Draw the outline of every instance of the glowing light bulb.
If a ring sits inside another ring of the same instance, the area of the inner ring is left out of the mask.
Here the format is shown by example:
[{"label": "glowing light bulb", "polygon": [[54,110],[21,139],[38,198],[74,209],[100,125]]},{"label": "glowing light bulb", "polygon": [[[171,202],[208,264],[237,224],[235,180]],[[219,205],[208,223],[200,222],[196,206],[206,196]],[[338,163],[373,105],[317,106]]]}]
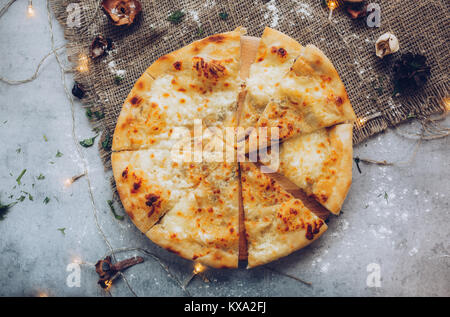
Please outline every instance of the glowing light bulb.
[{"label": "glowing light bulb", "polygon": [[73,183],[73,179],[71,177],[70,179],[66,179],[64,182],[64,186],[67,188],[68,187]]},{"label": "glowing light bulb", "polygon": [[337,2],[335,1],[329,1],[328,4],[329,9],[334,10],[337,6]]},{"label": "glowing light bulb", "polygon": [[105,280],[105,284],[106,286],[105,291],[107,291],[111,288],[112,284],[112,280],[107,280],[106,282]]},{"label": "glowing light bulb", "polygon": [[198,261],[196,264],[195,262],[194,269],[193,273],[195,274],[198,274],[206,270],[206,267],[200,263]]},{"label": "glowing light bulb", "polygon": [[77,256],[76,256],[72,258],[72,263],[78,264],[78,265],[82,264],[82,262],[81,258],[80,258]]},{"label": "glowing light bulb", "polygon": [[327,5],[329,9],[329,15],[328,19],[331,20],[333,11],[337,8],[340,4],[339,0],[329,0],[327,3]]},{"label": "glowing light bulb", "polygon": [[362,126],[368,121],[367,118],[357,118],[358,123]]},{"label": "glowing light bulb", "polygon": [[83,72],[87,72],[89,69],[89,60],[87,56],[88,55],[82,54],[79,55],[79,59],[78,68],[77,66],[78,71]]},{"label": "glowing light bulb", "polygon": [[444,97],[444,103],[445,109],[446,111],[450,111],[450,97],[446,97],[445,99]]},{"label": "glowing light bulb", "polygon": [[32,4],[32,0],[30,0],[28,1],[27,12],[27,16],[30,17],[34,16],[35,14],[34,9]]}]

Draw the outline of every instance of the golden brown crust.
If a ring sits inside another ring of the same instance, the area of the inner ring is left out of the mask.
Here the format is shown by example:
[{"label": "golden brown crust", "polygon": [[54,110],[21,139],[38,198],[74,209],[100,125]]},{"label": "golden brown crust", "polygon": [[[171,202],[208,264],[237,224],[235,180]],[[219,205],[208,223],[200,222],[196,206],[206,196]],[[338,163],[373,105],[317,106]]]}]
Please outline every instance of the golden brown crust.
[{"label": "golden brown crust", "polygon": [[156,78],[168,73],[176,73],[180,71],[192,68],[192,58],[200,56],[208,56],[208,58],[215,60],[223,60],[235,56],[239,56],[240,52],[240,40],[241,32],[236,31],[226,33],[216,34],[194,42],[180,49],[165,55],[156,60],[146,71],[151,77]]},{"label": "golden brown crust", "polygon": [[[292,67],[291,71],[285,76],[271,102],[267,105],[256,126],[261,127],[280,127],[278,139],[282,141],[301,133],[309,133],[322,128],[345,122],[354,121],[356,117],[343,84],[336,70],[329,59],[319,49],[312,45],[308,45],[304,48]],[[268,143],[263,141],[264,146]]]},{"label": "golden brown crust", "polygon": [[117,190],[125,210],[138,229],[143,232],[147,232],[158,220],[164,213],[170,205],[169,200],[170,194],[167,189],[157,184],[152,183],[152,181],[140,166],[135,167],[132,163],[133,152],[112,153],[112,166]]},{"label": "golden brown crust", "polygon": [[[351,121],[356,120],[356,116],[350,102],[344,85],[336,69],[333,64],[325,54],[320,49],[310,43],[304,49],[301,56],[297,59],[292,68],[292,69],[297,75],[301,75],[305,69],[304,66],[313,70],[316,75],[323,76],[331,76],[330,85],[333,90],[334,96],[337,100],[336,104],[341,109],[342,117],[340,122]],[[304,74],[308,73],[306,70]]]},{"label": "golden brown crust", "polygon": [[[117,188],[125,209],[138,228],[157,244],[187,259],[198,261],[213,267],[237,267],[239,252],[239,189],[236,177],[236,164],[196,163],[174,166],[166,160],[175,141],[171,139],[174,126],[187,127],[191,138],[193,120],[200,117],[207,126],[217,127],[236,126],[235,104],[240,88],[240,79],[245,79],[251,64],[245,61],[241,47],[254,49],[251,53],[254,71],[247,82],[248,93],[241,95],[247,105],[241,117],[243,126],[281,127],[280,140],[355,119],[345,88],[330,60],[318,49],[311,45],[305,47],[281,32],[266,27],[261,40],[241,41],[241,30],[213,35],[161,57],[151,65],[136,83],[126,100],[118,120],[113,139],[113,151],[112,162]],[[327,225],[307,208],[301,200],[295,198],[251,163],[243,163],[242,168],[242,197],[245,213],[245,225],[249,246],[249,268],[278,259],[306,246],[319,237],[327,229]],[[333,164],[334,176],[321,178],[311,187],[316,199],[333,213],[338,214],[351,183],[352,149],[351,125],[340,124],[329,129],[329,141],[333,154],[327,164]],[[302,112],[296,103],[299,95],[282,86],[284,80],[296,80],[300,77],[318,79],[329,89],[324,107],[318,102],[309,114]],[[251,82],[252,78],[261,77],[257,74],[258,68],[262,75],[265,70],[269,74],[262,91],[269,87],[275,92],[258,94],[259,83]],[[161,157],[148,157],[152,151],[160,151]],[[272,76],[281,79],[269,82]],[[222,106],[213,108],[225,99]],[[304,118],[313,116],[313,120],[308,121]]]},{"label": "golden brown crust", "polygon": [[178,204],[163,217],[161,221],[147,232],[147,236],[154,242],[170,251],[174,252],[187,259],[197,261],[209,266],[217,268],[236,268],[238,264],[239,225],[238,220],[238,199],[239,191],[236,164],[221,163],[193,190],[180,200]]},{"label": "golden brown crust", "polygon": [[141,128],[143,126],[137,124],[141,119],[143,107],[147,108],[144,102],[146,98],[145,93],[151,90],[153,79],[148,74],[144,73],[138,80],[127,97],[121,110],[115,129],[113,139],[112,150],[116,151],[141,148],[146,143],[144,139],[146,133],[140,129],[138,130],[133,129],[133,125],[136,125]]},{"label": "golden brown crust", "polygon": [[344,201],[350,186],[352,177],[352,124],[342,124],[329,128],[324,128],[313,132],[309,134],[300,135],[286,141],[280,146],[280,173],[297,185],[309,195],[313,197],[325,207],[334,214],[338,214]]},{"label": "golden brown crust", "polygon": [[170,149],[174,142],[172,133],[175,126],[191,129],[195,119],[200,119],[208,126],[234,126],[238,123],[235,114],[238,94],[240,89],[239,66],[241,32],[236,31],[211,36],[193,43],[176,51],[163,56],[150,66],[136,83],[124,104],[117,123],[113,139],[113,151],[145,149],[158,146],[162,148]]},{"label": "golden brown crust", "polygon": [[242,193],[245,216],[245,227],[248,244],[248,268],[264,264],[285,256],[308,245],[319,237],[326,231],[327,227],[324,221],[313,214],[303,203],[284,190],[277,182],[261,172],[258,167],[250,163],[241,163],[241,171]]},{"label": "golden brown crust", "polygon": [[[287,35],[272,28],[266,27],[263,32],[261,39],[261,43],[258,49],[258,53],[255,60],[255,64],[261,62],[272,54],[283,63],[283,62],[295,59],[299,53],[302,47],[298,42]],[[290,58],[288,58],[289,55],[294,55]]]},{"label": "golden brown crust", "polygon": [[340,150],[338,154],[339,159],[336,167],[336,177],[331,194],[326,203],[323,204],[328,210],[337,215],[340,211],[348,192],[352,182],[352,171],[353,153],[352,134],[353,128],[352,124],[341,124],[332,128],[330,133],[331,147]]},{"label": "golden brown crust", "polygon": [[[270,28],[266,27],[260,40],[256,56],[250,70],[250,76],[247,82],[248,92],[243,107],[240,118],[240,126],[247,128],[254,127],[257,122],[267,103],[272,96],[275,87],[292,65],[294,61],[300,53],[302,46],[296,41],[285,34]],[[254,46],[257,41],[253,41],[250,45]]]}]

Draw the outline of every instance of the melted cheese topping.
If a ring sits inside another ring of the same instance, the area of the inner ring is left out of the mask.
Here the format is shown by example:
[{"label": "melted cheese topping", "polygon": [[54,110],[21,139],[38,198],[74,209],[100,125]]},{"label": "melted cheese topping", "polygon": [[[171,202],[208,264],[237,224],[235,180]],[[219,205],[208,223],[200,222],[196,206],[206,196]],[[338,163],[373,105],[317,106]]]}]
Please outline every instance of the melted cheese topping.
[{"label": "melted cheese topping", "polygon": [[313,194],[313,184],[322,176],[324,172],[331,172],[331,170],[323,170],[328,160],[332,159],[331,154],[330,141],[327,129],[322,129],[315,132],[295,137],[284,142],[280,147],[280,172],[309,194]]},{"label": "melted cheese topping", "polygon": [[242,181],[242,192],[245,215],[245,227],[248,238],[248,262],[250,267],[264,264],[284,256],[309,244],[320,236],[327,228],[325,223],[304,206],[302,202],[288,193],[276,182],[268,176],[260,172],[258,168],[253,165],[247,163],[241,165]]},{"label": "melted cheese topping", "polygon": [[238,185],[236,165],[229,165],[224,163],[219,166],[201,182],[199,186],[182,198],[178,204],[164,216],[160,223],[154,226],[147,234],[150,239],[169,250],[189,259],[195,260],[214,267],[237,267],[238,255],[239,228],[238,219]]}]

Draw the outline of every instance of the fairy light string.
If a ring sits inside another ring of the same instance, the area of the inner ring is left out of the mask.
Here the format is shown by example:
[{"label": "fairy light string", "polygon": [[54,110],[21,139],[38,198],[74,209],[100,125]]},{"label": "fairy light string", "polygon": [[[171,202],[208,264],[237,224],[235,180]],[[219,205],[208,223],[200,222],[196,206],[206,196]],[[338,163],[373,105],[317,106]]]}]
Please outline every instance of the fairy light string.
[{"label": "fairy light string", "polygon": [[[187,296],[191,296],[186,287],[193,278],[207,269],[199,263],[195,263],[192,273],[188,281],[184,284],[175,276],[171,272],[168,266],[162,262],[158,256],[145,249],[139,248],[124,248],[114,249],[111,244],[99,223],[98,212],[95,202],[89,173],[88,162],[79,144],[76,133],[75,107],[73,98],[67,86],[65,74],[71,71],[65,69],[58,53],[65,45],[56,47],[55,44],[51,11],[49,0],[47,0],[47,14],[50,31],[51,41],[51,51],[42,58],[38,64],[35,71],[31,77],[21,80],[13,80],[0,76],[0,81],[10,85],[17,85],[30,82],[36,79],[43,64],[50,56],[54,55],[60,69],[62,81],[65,93],[70,103],[72,122],[72,128],[71,135],[76,148],[77,153],[83,164],[83,173],[79,175],[86,176],[88,191],[96,227],[109,250],[108,254],[116,261],[116,253],[136,251],[146,255],[157,261],[167,274],[183,291]],[[421,140],[426,139],[433,139],[443,137],[450,135],[450,129],[446,128],[442,129],[437,122],[443,118],[431,119],[427,117],[418,117],[422,125],[422,132],[417,135],[419,140],[414,153],[416,153]],[[77,70],[81,72],[85,72],[89,71],[89,58],[85,55],[80,55],[78,63]],[[294,276],[269,268],[272,272],[289,277],[302,283],[310,286],[311,282],[306,282]],[[331,1],[326,2],[330,10],[329,19],[331,20],[333,10],[340,6],[340,1]],[[114,279],[119,276],[123,279],[131,293],[135,296],[137,295],[122,272],[118,272]],[[33,6],[32,0],[29,0],[26,12],[28,17],[35,17],[35,10]],[[10,0],[0,11],[0,18],[5,14],[8,9],[17,0]],[[359,118],[361,126],[370,120],[383,115],[379,112],[369,118]],[[94,20],[98,12],[100,5],[100,0],[91,19]],[[92,263],[77,260],[77,263],[94,266]],[[106,293],[111,295],[111,287],[113,280],[112,278]],[[76,179],[71,178],[69,185],[73,183]],[[346,45],[347,44],[344,38],[337,32]],[[424,136],[425,131],[430,135]],[[450,102],[445,99],[446,105]]]}]

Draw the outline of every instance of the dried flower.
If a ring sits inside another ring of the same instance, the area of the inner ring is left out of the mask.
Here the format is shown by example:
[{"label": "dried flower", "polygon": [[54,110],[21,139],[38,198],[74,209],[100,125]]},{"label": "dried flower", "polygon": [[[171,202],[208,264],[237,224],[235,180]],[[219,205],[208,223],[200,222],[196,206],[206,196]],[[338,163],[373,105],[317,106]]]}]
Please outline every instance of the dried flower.
[{"label": "dried flower", "polygon": [[358,19],[363,17],[366,16],[367,12],[367,5],[364,0],[346,0],[345,2],[347,14],[348,13],[352,19]]},{"label": "dried flower", "polygon": [[76,97],[80,99],[82,99],[84,97],[85,93],[84,87],[79,83],[75,82],[75,83],[72,89],[72,94]]},{"label": "dried flower", "polygon": [[129,25],[133,24],[134,20],[138,16],[142,9],[140,2],[136,0],[102,0],[102,6],[104,10],[109,16],[114,25],[118,26],[125,25],[129,26]]},{"label": "dried flower", "polygon": [[101,57],[103,57],[109,50],[113,49],[114,46],[112,40],[111,40],[100,35],[98,35],[93,41],[91,44],[90,49],[90,53],[92,58],[95,59]]},{"label": "dried flower", "polygon": [[107,289],[112,283],[112,281],[117,273],[126,269],[132,266],[143,262],[145,260],[141,257],[135,257],[131,258],[112,264],[110,255],[100,260],[95,264],[97,274],[99,275],[99,279],[98,283],[102,288]]},{"label": "dried flower", "polygon": [[402,55],[398,61],[396,61],[393,67],[394,79],[394,95],[400,95],[407,91],[413,91],[418,89],[424,86],[428,79],[431,74],[431,68],[426,65],[426,57],[422,55],[418,54],[407,53]]},{"label": "dried flower", "polygon": [[398,51],[399,49],[399,42],[397,38],[394,34],[387,32],[379,37],[379,38],[376,42],[375,46],[376,50],[376,55],[381,58],[382,58],[387,55],[392,54]]}]

